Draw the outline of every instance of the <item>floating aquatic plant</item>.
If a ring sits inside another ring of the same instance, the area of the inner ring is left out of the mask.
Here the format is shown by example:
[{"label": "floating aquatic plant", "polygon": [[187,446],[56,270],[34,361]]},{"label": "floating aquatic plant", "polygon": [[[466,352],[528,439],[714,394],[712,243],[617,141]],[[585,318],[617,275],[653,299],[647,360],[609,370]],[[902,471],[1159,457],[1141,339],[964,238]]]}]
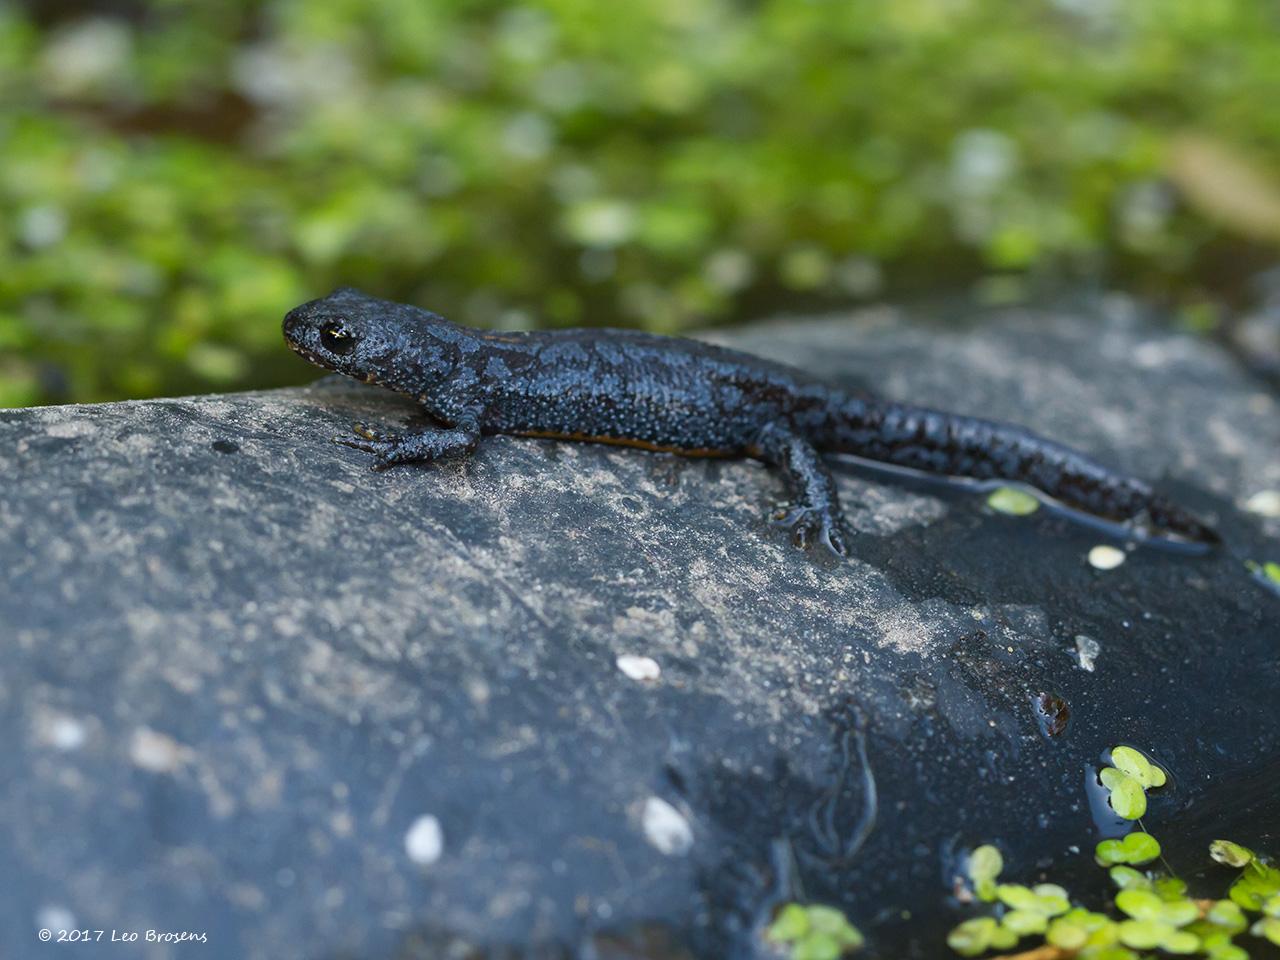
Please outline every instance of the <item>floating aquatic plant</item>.
[{"label": "floating aquatic plant", "polygon": [[988,497],[986,503],[992,509],[1000,513],[1015,516],[1024,516],[1036,512],[1040,506],[1040,502],[1037,498],[1026,491],[1016,487],[1002,486],[992,492]]},{"label": "floating aquatic plant", "polygon": [[[1169,873],[1139,869],[1161,859],[1161,843],[1143,827],[1121,838],[1105,839],[1096,845],[1094,858],[1108,873],[1117,890],[1108,911],[1095,911],[1074,903],[1066,889],[1052,882],[1029,885],[999,881],[1005,865],[1000,849],[992,844],[977,845],[963,861],[971,897],[960,893],[960,900],[985,904],[983,915],[969,917],[951,930],[946,943],[957,954],[970,958],[1002,950],[993,960],[1147,960],[1156,952],[1175,956],[1196,954],[1212,960],[1249,960],[1250,952],[1235,939],[1245,933],[1280,946],[1280,870],[1266,857],[1231,840],[1215,840],[1207,850],[1213,861],[1239,871],[1223,900],[1191,897],[1186,881]],[[793,902],[780,907],[764,936],[788,960],[837,960],[863,947],[863,936],[841,911],[831,906]],[[1145,792],[1167,784],[1166,771],[1135,748],[1120,745],[1110,750],[1110,763],[1098,776],[1108,786],[1116,811],[1145,808]],[[1019,953],[1007,953],[1028,937],[1042,937],[1042,944]]]},{"label": "floating aquatic plant", "polygon": [[1255,856],[1252,850],[1230,841],[1224,840],[1214,840],[1210,846],[1210,856],[1216,861],[1227,866],[1241,868],[1246,866],[1254,860]]},{"label": "floating aquatic plant", "polygon": [[1100,842],[1095,849],[1095,861],[1102,866],[1111,866],[1121,864],[1141,865],[1152,861],[1160,856],[1161,848],[1157,840],[1146,832],[1138,831],[1129,834],[1121,839],[1107,839]]},{"label": "floating aquatic plant", "polygon": [[1046,932],[1050,919],[1065,913],[1071,908],[1066,890],[1055,884],[1043,883],[1030,888],[1015,884],[1000,884],[997,890],[998,899],[1008,908],[1001,921],[1002,926],[1021,936]]},{"label": "floating aquatic plant", "polygon": [[[1280,872],[1259,860],[1252,852],[1228,841],[1215,841],[1210,853],[1216,861],[1243,869],[1231,889],[1231,899],[1211,900],[1190,898],[1186,883],[1178,877],[1146,873],[1125,865],[1112,866],[1109,873],[1118,890],[1113,900],[1115,915],[1071,905],[1066,890],[1049,883],[1030,888],[1014,884],[999,884],[996,914],[968,919],[952,930],[947,943],[962,956],[977,956],[990,950],[1009,950],[1027,936],[1043,934],[1044,945],[1024,953],[1003,955],[999,960],[1137,960],[1156,950],[1175,955],[1199,954],[1214,960],[1248,960],[1250,953],[1233,939],[1244,932],[1280,945]],[[1158,856],[1158,841],[1143,832],[1129,836],[1148,837],[1135,847]],[[1251,924],[1247,913],[1261,914]]]},{"label": "floating aquatic plant", "polygon": [[981,901],[992,902],[997,898],[997,886],[996,881],[1003,868],[1003,859],[998,848],[992,845],[983,845],[974,849],[969,855],[967,872],[975,894]]},{"label": "floating aquatic plant", "polygon": [[982,916],[965,921],[952,930],[947,939],[948,944],[955,952],[967,957],[977,956],[991,949],[1007,949],[1013,947],[1019,939],[1019,935],[1002,925],[992,916]]},{"label": "floating aquatic plant", "polygon": [[[992,845],[977,846],[970,854],[965,867],[976,899],[991,904],[986,915],[968,918],[951,931],[947,944],[962,956],[977,956],[993,950],[1008,951],[1028,936],[1043,936],[1043,944],[1021,953],[1004,953],[994,960],[1143,960],[1156,952],[1174,955],[1198,954],[1213,960],[1249,960],[1249,950],[1234,939],[1245,932],[1280,946],[1280,870],[1253,850],[1228,840],[1214,840],[1208,851],[1214,861],[1239,871],[1225,899],[1200,899],[1189,896],[1187,883],[1175,875],[1137,869],[1161,858],[1161,846],[1154,836],[1140,828],[1122,838],[1102,840],[1095,848],[1095,862],[1106,868],[1117,889],[1110,912],[1097,912],[1072,903],[1066,890],[1046,882],[1032,887],[997,882],[1004,863],[999,850]],[[1111,805],[1124,816],[1146,806],[1146,790],[1161,787],[1168,781],[1164,770],[1135,748],[1118,746],[1109,751],[1111,764],[1099,776],[1111,792]]]},{"label": "floating aquatic plant", "polygon": [[1280,562],[1269,561],[1262,563],[1249,560],[1244,563],[1254,575],[1276,586],[1280,586]]},{"label": "floating aquatic plant", "polygon": [[825,905],[791,902],[781,907],[765,933],[768,940],[782,947],[788,960],[836,960],[862,947],[864,938],[839,909]]},{"label": "floating aquatic plant", "polygon": [[1251,860],[1233,884],[1229,892],[1230,899],[1246,910],[1258,912],[1274,904],[1274,900],[1280,895],[1280,870],[1256,859]]},{"label": "floating aquatic plant", "polygon": [[1146,790],[1163,786],[1167,780],[1166,773],[1158,766],[1153,764],[1139,751],[1127,746],[1117,746],[1111,750],[1111,766],[1104,767],[1099,773],[1099,779],[1109,792],[1109,801],[1112,808],[1120,817],[1130,820],[1138,820],[1145,814],[1147,806]]}]

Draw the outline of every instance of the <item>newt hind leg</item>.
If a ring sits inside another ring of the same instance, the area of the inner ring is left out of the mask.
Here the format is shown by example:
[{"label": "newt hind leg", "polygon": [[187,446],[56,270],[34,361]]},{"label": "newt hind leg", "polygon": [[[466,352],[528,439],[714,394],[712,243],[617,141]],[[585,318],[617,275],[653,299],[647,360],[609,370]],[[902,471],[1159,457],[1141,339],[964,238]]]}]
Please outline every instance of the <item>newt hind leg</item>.
[{"label": "newt hind leg", "polygon": [[773,423],[766,426],[757,437],[756,452],[761,460],[782,470],[794,492],[795,502],[791,508],[780,511],[774,517],[775,524],[792,530],[792,538],[796,545],[806,549],[814,539],[840,558],[847,555],[843,517],[834,480],[830,471],[813,445],[786,424]]}]

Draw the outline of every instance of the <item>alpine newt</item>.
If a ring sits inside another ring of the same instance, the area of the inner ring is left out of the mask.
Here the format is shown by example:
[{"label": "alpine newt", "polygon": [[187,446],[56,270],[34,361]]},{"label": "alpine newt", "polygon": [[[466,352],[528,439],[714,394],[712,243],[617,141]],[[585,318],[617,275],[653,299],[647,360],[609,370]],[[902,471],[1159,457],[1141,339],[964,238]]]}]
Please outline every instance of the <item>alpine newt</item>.
[{"label": "alpine newt", "polygon": [[703,342],[617,329],[580,329],[503,333],[465,328],[425,309],[381,300],[347,287],[293,309],[284,319],[284,337],[293,350],[321,367],[413,397],[440,426],[414,433],[388,436],[357,426],[357,435],[336,441],[374,456],[373,469],[470,453],[484,435],[501,434],[620,444],[693,456],[750,457],[780,469],[794,492],[794,506],[774,517],[802,547],[815,540],[842,557],[847,548],[836,486],[821,453],[844,453],[930,473],[1028,484],[1069,507],[1107,520],[1144,526],[1153,532],[1208,543],[1218,540],[1213,530],[1138,479],[1118,474],[1080,453],[1014,425],[884,400],[824,383],[794,368]]}]

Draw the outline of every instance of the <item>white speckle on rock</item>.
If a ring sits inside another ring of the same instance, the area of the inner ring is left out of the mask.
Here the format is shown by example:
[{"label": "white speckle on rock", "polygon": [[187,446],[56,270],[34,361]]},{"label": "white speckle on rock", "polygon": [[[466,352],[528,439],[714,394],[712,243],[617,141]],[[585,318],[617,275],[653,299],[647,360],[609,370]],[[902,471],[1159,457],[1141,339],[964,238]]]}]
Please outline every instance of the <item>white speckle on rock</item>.
[{"label": "white speckle on rock", "polygon": [[1124,563],[1126,559],[1125,552],[1115,547],[1108,545],[1099,545],[1089,550],[1088,561],[1090,565],[1099,570],[1112,570]]},{"label": "white speckle on rock", "polygon": [[59,931],[76,929],[78,925],[75,915],[63,905],[51,904],[40,908],[36,916],[36,924],[41,929],[46,929],[55,933]]},{"label": "white speckle on rock", "polygon": [[1146,341],[1135,346],[1132,353],[1133,358],[1136,365],[1145,369],[1154,369],[1167,365],[1171,358],[1170,344],[1166,341]]},{"label": "white speckle on rock", "polygon": [[86,741],[87,732],[84,724],[76,718],[65,715],[57,715],[48,719],[42,731],[42,739],[57,750],[65,752],[75,751]]},{"label": "white speckle on rock", "polygon": [[331,815],[329,823],[331,831],[337,836],[342,837],[348,837],[353,834],[355,825],[353,817],[347,811],[338,811]]},{"label": "white speckle on rock", "polygon": [[433,864],[438,861],[443,852],[444,840],[440,822],[435,816],[427,814],[418,817],[412,824],[406,834],[404,839],[406,853],[410,860],[417,864],[425,866]]},{"label": "white speckle on rock", "polygon": [[185,759],[186,751],[177,741],[166,735],[142,726],[134,732],[130,746],[130,756],[134,764],[149,771],[159,773],[170,773],[176,770]]},{"label": "white speckle on rock", "polygon": [[272,624],[276,632],[279,636],[289,638],[299,636],[302,631],[300,624],[292,618],[282,614],[277,616],[273,619]]},{"label": "white speckle on rock", "polygon": [[1084,635],[1077,635],[1075,639],[1077,659],[1081,668],[1089,673],[1095,670],[1096,659],[1101,650],[1101,646],[1096,640]]},{"label": "white speckle on rock", "polygon": [[1280,518],[1280,490],[1263,490],[1250,497],[1244,504],[1244,510],[1270,518]]},{"label": "white speckle on rock", "polygon": [[243,882],[230,885],[227,889],[227,897],[235,905],[248,910],[259,911],[267,905],[267,898],[260,888],[252,884]]},{"label": "white speckle on rock", "polygon": [[661,676],[661,669],[658,663],[650,657],[630,654],[620,654],[615,660],[618,669],[628,677],[637,681],[655,681]]},{"label": "white speckle on rock", "polygon": [[645,801],[641,818],[643,829],[648,841],[663,854],[670,856],[676,856],[686,854],[693,844],[693,832],[688,820],[673,806],[661,798],[654,796]]},{"label": "white speckle on rock", "polygon": [[78,438],[92,435],[94,431],[93,424],[85,420],[67,420],[51,423],[44,429],[47,436],[62,438]]}]

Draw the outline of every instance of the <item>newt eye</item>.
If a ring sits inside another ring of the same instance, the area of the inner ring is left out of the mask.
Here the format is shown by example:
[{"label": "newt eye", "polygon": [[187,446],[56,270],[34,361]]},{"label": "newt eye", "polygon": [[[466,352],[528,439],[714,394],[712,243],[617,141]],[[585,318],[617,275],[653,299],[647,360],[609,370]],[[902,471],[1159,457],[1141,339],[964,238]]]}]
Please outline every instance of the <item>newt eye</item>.
[{"label": "newt eye", "polygon": [[320,340],[325,349],[335,354],[344,355],[351,353],[354,349],[357,341],[355,336],[347,330],[340,321],[328,321],[320,328]]}]

